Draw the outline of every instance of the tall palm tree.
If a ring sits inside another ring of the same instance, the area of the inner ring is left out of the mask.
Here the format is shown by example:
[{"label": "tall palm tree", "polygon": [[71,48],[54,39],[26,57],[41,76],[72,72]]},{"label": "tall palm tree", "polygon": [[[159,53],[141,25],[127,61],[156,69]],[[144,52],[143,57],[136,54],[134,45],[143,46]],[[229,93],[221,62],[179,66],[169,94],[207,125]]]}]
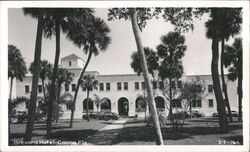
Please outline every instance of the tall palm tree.
[{"label": "tall palm tree", "polygon": [[90,89],[91,90],[96,89],[98,84],[98,82],[95,78],[95,76],[87,75],[83,76],[83,77],[81,81],[81,83],[80,83],[83,88],[86,88],[87,96],[87,110],[86,108],[87,112],[87,119],[89,122],[89,115],[88,111],[89,105],[89,99],[90,101],[89,96]]},{"label": "tall palm tree", "polygon": [[[154,71],[158,69],[159,67],[158,61],[159,57],[157,56],[156,52],[154,52],[151,48],[147,47],[144,47],[144,50],[145,54],[148,67],[148,70],[150,74],[154,77],[155,75]],[[140,63],[140,57],[138,51],[132,53],[131,58],[132,60],[130,64],[132,69],[139,75],[142,73],[142,69]]]},{"label": "tall palm tree", "polygon": [[[46,98],[45,83],[46,76],[48,78],[49,78],[51,74],[52,70],[52,64],[51,64],[46,60],[42,60],[40,63],[40,69],[39,78],[41,79],[42,83],[43,92],[45,101],[47,101]],[[34,74],[33,69],[34,71],[34,62],[32,62],[29,68],[29,71],[33,74]]]},{"label": "tall palm tree", "polygon": [[16,78],[18,80],[22,81],[25,76],[25,75],[27,72],[26,64],[22,55],[20,51],[16,46],[12,45],[8,45],[8,77],[10,80],[10,88],[9,99],[13,98],[12,97],[12,95],[13,79]]},{"label": "tall palm tree", "polygon": [[225,107],[225,101],[224,103],[220,82],[218,69],[219,49],[218,47],[220,38],[219,32],[220,32],[218,27],[220,26],[220,22],[221,18],[220,16],[220,12],[218,8],[211,8],[210,13],[210,19],[205,23],[206,29],[207,30],[206,33],[207,38],[213,39],[212,40],[212,56],[211,69],[212,75],[213,87],[217,103],[217,108],[219,116],[219,120],[220,128],[221,132],[228,132],[229,130],[229,126],[226,114]]},{"label": "tall palm tree", "polygon": [[156,107],[154,100],[152,87],[148,73],[148,69],[145,54],[140,36],[140,29],[138,23],[138,15],[136,11],[136,8],[131,8],[129,11],[129,16],[131,20],[132,27],[136,43],[138,52],[141,58],[140,63],[143,71],[142,71],[145,83],[146,89],[147,87],[148,102],[151,115],[153,122],[154,129],[156,142],[157,145],[163,145],[163,140],[161,131],[158,117]]},{"label": "tall palm tree", "polygon": [[224,53],[225,39],[226,41],[231,37],[232,37],[240,33],[242,20],[241,8],[222,8],[218,11],[220,11],[220,16],[219,25],[220,23],[219,30],[219,34],[221,41],[221,51],[220,66],[221,74],[222,86],[222,90],[224,94],[226,107],[227,107],[227,111],[229,112],[230,120],[232,122],[231,110],[228,97],[227,88],[225,81],[224,72]]},{"label": "tall palm tree", "polygon": [[181,59],[184,55],[184,53],[187,47],[184,45],[185,41],[185,37],[181,35],[177,32],[170,32],[166,35],[161,36],[161,44],[157,46],[157,53],[161,60],[160,66],[159,69],[159,77],[163,80],[167,79],[168,77],[169,85],[169,100],[170,104],[169,115],[169,119],[172,120],[172,86],[172,80],[177,78],[177,79],[181,77],[183,73],[183,68],[182,64]]},{"label": "tall palm tree", "polygon": [[243,77],[242,60],[242,39],[240,38],[235,38],[234,43],[233,42],[232,46],[226,45],[225,48],[225,61],[224,63],[227,68],[229,68],[229,75],[228,73],[229,80],[236,81],[234,80],[238,79],[238,100],[239,104],[238,108],[239,114],[238,121],[242,121],[242,81]]},{"label": "tall palm tree", "polygon": [[47,17],[45,21],[45,25],[44,28],[46,36],[49,37],[54,33],[55,33],[56,39],[56,47],[54,65],[52,74],[50,91],[49,96],[49,100],[47,124],[47,134],[49,134],[51,130],[52,117],[53,105],[53,101],[55,98],[55,85],[56,77],[58,69],[58,65],[60,53],[60,36],[61,28],[64,33],[68,33],[71,29],[72,30],[70,26],[75,26],[71,24],[77,24],[81,23],[79,21],[80,19],[84,19],[85,21],[92,17],[93,10],[88,8],[87,9],[65,8],[48,8],[46,13]]},{"label": "tall palm tree", "polygon": [[[87,54],[88,54],[87,60],[81,73],[78,79],[72,107],[70,122],[70,127],[72,127],[73,123],[75,107],[76,100],[81,81],[84,74],[92,56],[93,53],[96,57],[98,55],[100,51],[104,51],[109,47],[107,46],[111,43],[111,39],[108,34],[110,33],[110,29],[106,23],[102,19],[98,18],[93,18],[89,25],[85,28],[81,27],[80,26],[78,30],[71,32],[73,33],[69,33],[68,37],[77,45],[80,47],[83,46],[83,51]],[[87,30],[86,33],[81,31],[83,31]],[[80,21],[83,22],[85,21]]]},{"label": "tall palm tree", "polygon": [[41,51],[42,41],[43,28],[44,18],[44,9],[42,8],[24,8],[23,11],[25,15],[30,15],[33,17],[38,19],[37,30],[35,47],[34,60],[34,73],[32,79],[32,87],[30,99],[30,102],[28,110],[28,120],[25,133],[24,140],[25,141],[30,141],[32,137],[33,128],[33,124],[35,117],[35,113],[37,97],[37,88],[39,76],[40,66]]}]

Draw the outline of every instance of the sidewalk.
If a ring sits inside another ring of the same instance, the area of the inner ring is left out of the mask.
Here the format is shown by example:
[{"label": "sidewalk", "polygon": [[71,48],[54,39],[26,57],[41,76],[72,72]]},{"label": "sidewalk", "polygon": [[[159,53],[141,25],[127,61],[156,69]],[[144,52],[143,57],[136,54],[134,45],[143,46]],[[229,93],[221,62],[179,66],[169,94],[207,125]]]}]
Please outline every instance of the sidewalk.
[{"label": "sidewalk", "polygon": [[123,119],[115,121],[109,125],[105,126],[105,127],[100,129],[97,133],[88,137],[87,136],[86,142],[90,145],[112,145],[113,140],[115,139],[122,129],[127,121],[129,120],[125,118],[126,119]]}]

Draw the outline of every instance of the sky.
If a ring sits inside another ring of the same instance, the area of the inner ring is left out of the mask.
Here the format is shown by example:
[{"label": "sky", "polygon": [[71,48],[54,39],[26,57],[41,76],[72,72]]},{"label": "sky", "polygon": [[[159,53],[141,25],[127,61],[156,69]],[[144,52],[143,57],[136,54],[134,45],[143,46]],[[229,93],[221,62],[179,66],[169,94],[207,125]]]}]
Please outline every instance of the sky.
[{"label": "sky", "polygon": [[[95,15],[105,20],[111,30],[110,35],[112,41],[108,48],[105,52],[101,52],[98,56],[93,56],[87,69],[89,71],[97,71],[101,74],[133,74],[135,73],[130,66],[132,52],[137,50],[135,41],[132,29],[131,22],[122,20],[107,21],[107,9],[99,8],[95,10]],[[185,36],[186,40],[187,49],[183,58],[184,73],[188,75],[198,74],[211,74],[211,58],[212,54],[211,47],[211,39],[207,39],[205,35],[206,31],[204,25],[209,16],[204,16],[201,20],[197,19],[194,20],[194,30],[183,34]],[[28,67],[34,58],[35,38],[36,38],[37,20],[29,16],[25,16],[20,8],[10,8],[8,11],[8,44],[14,45],[19,48],[27,63]],[[173,30],[174,27],[169,23],[161,19],[153,19],[148,21],[146,26],[141,34],[143,45],[151,48],[156,51],[156,47],[160,44],[160,37]],[[64,57],[73,53],[86,60],[87,55],[83,53],[83,51],[66,38],[65,34],[61,34],[61,51],[60,58]],[[55,50],[55,35],[50,39],[43,38],[41,59],[45,59],[52,63],[54,62]]]}]

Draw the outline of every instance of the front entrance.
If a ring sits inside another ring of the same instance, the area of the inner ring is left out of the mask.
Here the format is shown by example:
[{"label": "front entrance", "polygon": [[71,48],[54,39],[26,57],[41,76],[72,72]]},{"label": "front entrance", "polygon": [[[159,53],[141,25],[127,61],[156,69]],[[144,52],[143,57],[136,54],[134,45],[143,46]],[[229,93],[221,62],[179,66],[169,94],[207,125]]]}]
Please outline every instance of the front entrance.
[{"label": "front entrance", "polygon": [[127,98],[123,97],[119,99],[118,102],[118,109],[119,115],[124,116],[128,116],[129,108],[129,102]]}]

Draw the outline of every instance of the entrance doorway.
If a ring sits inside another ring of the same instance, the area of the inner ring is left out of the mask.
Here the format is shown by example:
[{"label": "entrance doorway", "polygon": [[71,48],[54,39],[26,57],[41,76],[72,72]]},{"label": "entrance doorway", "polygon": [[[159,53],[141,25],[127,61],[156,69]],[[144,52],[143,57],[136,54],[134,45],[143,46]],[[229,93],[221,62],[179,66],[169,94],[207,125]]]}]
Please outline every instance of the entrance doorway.
[{"label": "entrance doorway", "polygon": [[128,116],[129,108],[129,102],[127,98],[123,97],[119,99],[118,102],[118,111],[119,115],[124,116]]}]

